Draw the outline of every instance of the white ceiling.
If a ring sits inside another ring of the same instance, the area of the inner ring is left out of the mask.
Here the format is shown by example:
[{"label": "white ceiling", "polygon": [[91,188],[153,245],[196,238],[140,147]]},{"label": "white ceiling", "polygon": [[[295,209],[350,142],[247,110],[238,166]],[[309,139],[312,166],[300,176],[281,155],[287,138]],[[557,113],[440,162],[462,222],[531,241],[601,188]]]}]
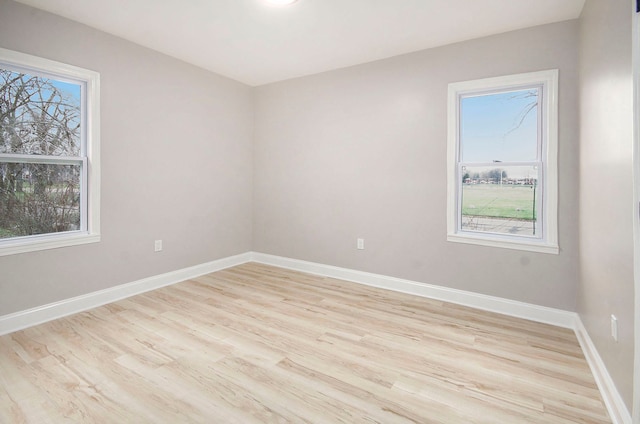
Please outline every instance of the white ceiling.
[{"label": "white ceiling", "polygon": [[22,3],[75,20],[217,73],[254,86],[367,62],[423,49],[527,27],[577,18],[586,0],[301,0],[288,7],[267,6],[263,0],[17,0]]}]

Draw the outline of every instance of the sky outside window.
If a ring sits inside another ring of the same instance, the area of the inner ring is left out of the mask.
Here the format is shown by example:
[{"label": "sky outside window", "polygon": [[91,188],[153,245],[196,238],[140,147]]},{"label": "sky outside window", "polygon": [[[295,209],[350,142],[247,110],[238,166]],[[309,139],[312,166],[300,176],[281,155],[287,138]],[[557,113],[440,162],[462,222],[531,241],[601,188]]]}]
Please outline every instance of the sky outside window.
[{"label": "sky outside window", "polygon": [[535,88],[464,97],[460,101],[460,137],[461,161],[465,163],[520,162],[530,162],[538,160],[538,119],[539,89]]},{"label": "sky outside window", "polygon": [[79,103],[80,103],[81,89],[81,85],[74,83],[70,83],[54,80],[49,80],[49,82],[57,88],[63,93],[68,95]]}]

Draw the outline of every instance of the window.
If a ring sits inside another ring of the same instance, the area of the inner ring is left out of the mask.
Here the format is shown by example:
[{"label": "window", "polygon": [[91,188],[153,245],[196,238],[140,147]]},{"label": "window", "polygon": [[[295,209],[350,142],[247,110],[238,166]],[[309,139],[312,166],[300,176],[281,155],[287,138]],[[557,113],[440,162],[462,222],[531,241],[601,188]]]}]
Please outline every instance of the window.
[{"label": "window", "polygon": [[99,73],[0,48],[0,255],[5,255],[99,241]]},{"label": "window", "polygon": [[557,70],[537,72],[449,84],[448,162],[448,241],[558,254],[557,232]]}]

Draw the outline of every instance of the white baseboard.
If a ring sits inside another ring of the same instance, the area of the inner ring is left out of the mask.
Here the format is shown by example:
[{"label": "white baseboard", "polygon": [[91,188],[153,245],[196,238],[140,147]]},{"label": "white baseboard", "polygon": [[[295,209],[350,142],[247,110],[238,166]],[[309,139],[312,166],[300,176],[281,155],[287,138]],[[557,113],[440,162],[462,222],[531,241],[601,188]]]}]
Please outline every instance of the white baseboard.
[{"label": "white baseboard", "polygon": [[147,278],[121,285],[11,314],[0,316],[0,335],[12,332],[96,307],[202,275],[252,261],[322,276],[340,279],[381,288],[439,300],[567,328],[575,329],[576,313],[490,296],[423,283],[349,269],[255,252],[248,252],[242,254]]},{"label": "white baseboard", "polygon": [[233,256],[143,279],[133,282],[94,292],[72,298],[11,314],[0,316],[0,335],[6,334],[56,319],[110,303],[135,295],[210,273],[251,261],[251,253],[244,253],[239,255]]},{"label": "white baseboard", "polygon": [[553,325],[574,330],[576,314],[572,312],[521,302],[423,283],[354,270],[287,258],[254,252],[252,256],[252,261],[294,270],[358,283],[376,287],[439,300],[534,321]]},{"label": "white baseboard", "polygon": [[575,332],[584,354],[586,358],[603,399],[612,420],[613,424],[631,424],[632,420],[631,415],[620,395],[613,381],[604,364],[579,316],[577,315],[575,325]]}]

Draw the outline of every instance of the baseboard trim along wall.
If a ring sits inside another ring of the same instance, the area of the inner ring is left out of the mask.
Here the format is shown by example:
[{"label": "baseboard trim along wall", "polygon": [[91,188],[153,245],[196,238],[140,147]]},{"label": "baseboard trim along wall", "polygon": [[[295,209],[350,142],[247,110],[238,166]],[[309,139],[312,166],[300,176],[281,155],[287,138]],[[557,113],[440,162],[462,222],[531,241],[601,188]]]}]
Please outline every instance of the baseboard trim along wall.
[{"label": "baseboard trim along wall", "polygon": [[611,418],[614,424],[632,424],[632,419],[630,411],[627,408],[603,362],[579,316],[576,317],[575,333],[592,372]]},{"label": "baseboard trim along wall", "polygon": [[244,253],[234,256],[228,257],[202,264],[146,278],[129,283],[120,285],[107,289],[94,292],[34,308],[6,315],[0,317],[0,335],[6,334],[97,307],[129,297],[206,274],[245,263],[251,261],[251,253]]},{"label": "baseboard trim along wall", "polygon": [[315,263],[254,252],[252,256],[253,261],[312,274],[344,280],[395,291],[472,307],[478,309],[499,313],[511,316],[571,329],[575,326],[575,313],[516,301],[423,283],[349,269]]},{"label": "baseboard trim along wall", "polygon": [[256,262],[330,278],[334,278],[380,288],[453,303],[479,309],[557,326],[574,330],[608,409],[614,424],[631,424],[631,416],[613,382],[578,315],[572,312],[551,308],[424,283],[344,268],[255,252],[248,252],[233,256],[159,275],[146,278],[126,284],[3,316],[0,316],[0,335],[6,334],[107,304],[132,296],[207,274],[249,262]]}]

